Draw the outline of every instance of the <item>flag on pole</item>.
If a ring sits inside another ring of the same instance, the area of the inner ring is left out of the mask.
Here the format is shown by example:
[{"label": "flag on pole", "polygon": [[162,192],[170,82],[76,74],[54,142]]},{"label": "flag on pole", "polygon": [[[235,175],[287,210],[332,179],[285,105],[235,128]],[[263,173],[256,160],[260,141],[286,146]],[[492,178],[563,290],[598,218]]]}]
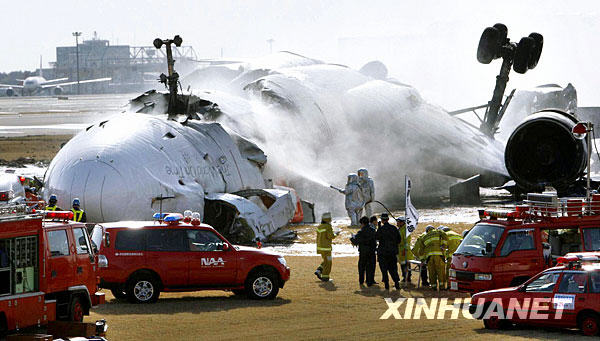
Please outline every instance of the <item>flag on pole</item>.
[{"label": "flag on pole", "polygon": [[406,175],[405,177],[406,199],[406,206],[405,204],[406,209],[405,214],[406,222],[407,236],[411,234],[417,227],[419,215],[415,207],[412,205],[410,197],[411,187],[411,182],[410,178]]}]

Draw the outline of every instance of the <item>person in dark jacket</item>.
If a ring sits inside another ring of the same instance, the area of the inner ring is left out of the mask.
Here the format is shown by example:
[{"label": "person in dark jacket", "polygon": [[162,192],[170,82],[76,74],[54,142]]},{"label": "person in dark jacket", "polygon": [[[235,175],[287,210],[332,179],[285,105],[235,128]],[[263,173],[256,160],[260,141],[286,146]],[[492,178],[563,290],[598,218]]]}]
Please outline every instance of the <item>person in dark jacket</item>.
[{"label": "person in dark jacket", "polygon": [[369,287],[377,283],[374,279],[376,263],[376,254],[375,254],[377,245],[376,238],[376,230],[370,223],[368,218],[364,215],[359,221],[361,228],[356,234],[352,236],[351,241],[353,245],[357,245],[359,250],[358,270],[359,274],[359,282],[361,287],[365,281],[365,272],[366,274],[366,283]]},{"label": "person in dark jacket", "polygon": [[382,283],[384,281],[385,289],[389,291],[389,284],[388,273],[392,278],[396,289],[400,290],[399,282],[399,278],[397,262],[398,246],[401,241],[401,237],[398,229],[389,223],[389,218],[388,214],[384,213],[381,216],[382,226],[376,231],[376,238],[379,243],[377,250],[377,256],[382,274]]}]

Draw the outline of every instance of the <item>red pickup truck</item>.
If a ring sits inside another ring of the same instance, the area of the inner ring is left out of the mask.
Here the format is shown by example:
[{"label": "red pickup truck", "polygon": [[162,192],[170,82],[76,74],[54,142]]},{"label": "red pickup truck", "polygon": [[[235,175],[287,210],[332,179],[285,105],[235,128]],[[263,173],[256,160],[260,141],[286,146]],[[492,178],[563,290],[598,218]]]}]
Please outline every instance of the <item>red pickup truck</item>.
[{"label": "red pickup truck", "polygon": [[116,222],[96,225],[92,233],[92,239],[99,249],[100,286],[111,290],[116,298],[126,298],[135,303],[147,303],[156,301],[161,291],[225,290],[238,294],[246,294],[253,299],[274,299],[290,276],[290,269],[282,256],[255,248],[233,245],[209,225],[201,224],[199,222],[185,223],[181,221],[181,214],[172,214],[159,221]]}]

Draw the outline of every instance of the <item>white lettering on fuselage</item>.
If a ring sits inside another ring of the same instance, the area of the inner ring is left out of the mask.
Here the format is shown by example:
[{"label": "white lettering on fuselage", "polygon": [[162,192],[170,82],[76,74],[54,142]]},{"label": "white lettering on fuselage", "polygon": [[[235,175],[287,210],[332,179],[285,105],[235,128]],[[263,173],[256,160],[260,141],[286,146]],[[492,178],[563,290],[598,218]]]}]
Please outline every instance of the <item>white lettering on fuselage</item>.
[{"label": "white lettering on fuselage", "polygon": [[204,266],[223,267],[224,267],[225,263],[225,261],[220,257],[218,258],[201,258],[201,265]]}]

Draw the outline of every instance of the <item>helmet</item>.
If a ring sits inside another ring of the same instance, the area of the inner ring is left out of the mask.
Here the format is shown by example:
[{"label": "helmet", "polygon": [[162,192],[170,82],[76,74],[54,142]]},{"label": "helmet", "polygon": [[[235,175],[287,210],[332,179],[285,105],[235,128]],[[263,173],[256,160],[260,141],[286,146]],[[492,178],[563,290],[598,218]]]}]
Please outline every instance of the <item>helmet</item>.
[{"label": "helmet", "polygon": [[361,178],[365,178],[365,179],[369,177],[368,172],[369,171],[365,168],[362,168],[358,170],[358,176]]},{"label": "helmet", "polygon": [[51,203],[52,204],[57,202],[57,196],[55,194],[51,194],[53,195],[50,195],[49,199],[49,203]]},{"label": "helmet", "polygon": [[348,177],[347,184],[356,183],[358,182],[358,175],[355,173],[351,173],[347,175],[349,176]]},{"label": "helmet", "polygon": [[322,214],[322,221],[325,222],[331,222],[332,220],[332,216],[330,212],[326,212]]},{"label": "helmet", "polygon": [[434,226],[430,225],[427,225],[425,229],[426,232],[429,232],[435,229]]},{"label": "helmet", "polygon": [[381,220],[387,220],[389,219],[389,215],[386,213],[382,213],[381,216]]},{"label": "helmet", "polygon": [[443,231],[446,232],[452,231],[451,230],[451,228],[447,226],[441,226],[443,227]]},{"label": "helmet", "polygon": [[80,200],[79,198],[75,198],[72,203],[73,206],[80,206]]},{"label": "helmet", "polygon": [[462,237],[465,238],[469,232],[469,230],[467,229],[462,232]]}]

